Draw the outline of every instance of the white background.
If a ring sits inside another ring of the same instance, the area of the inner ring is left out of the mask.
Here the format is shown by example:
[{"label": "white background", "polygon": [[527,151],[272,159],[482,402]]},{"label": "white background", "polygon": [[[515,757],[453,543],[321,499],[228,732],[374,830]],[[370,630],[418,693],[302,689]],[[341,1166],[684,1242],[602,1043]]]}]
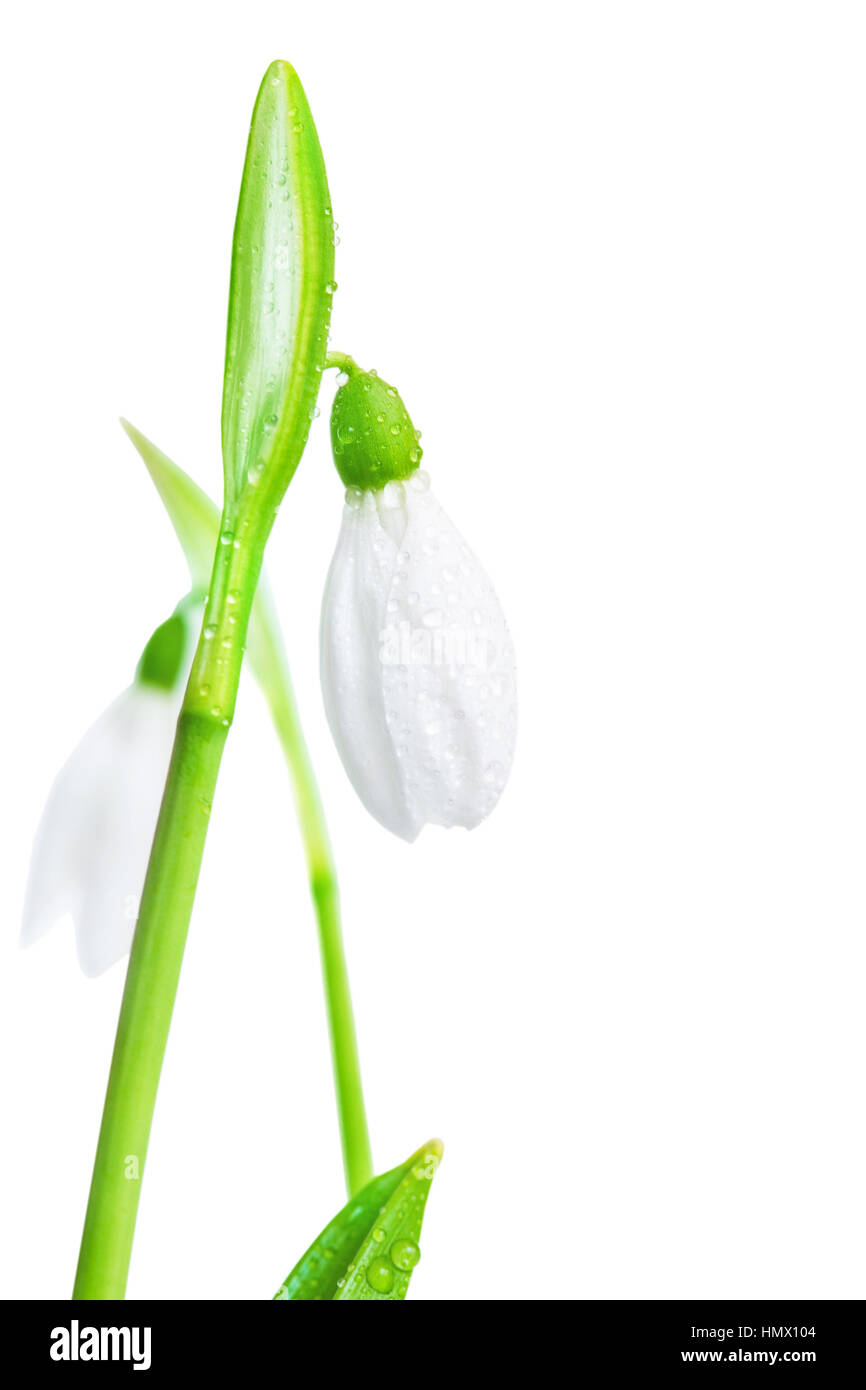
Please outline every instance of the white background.
[{"label": "white background", "polygon": [[[396,382],[423,436],[432,485],[493,576],[513,629],[521,673],[521,732],[512,780],[494,817],[474,833],[429,831],[410,849],[370,821],[346,781],[324,722],[317,680],[317,607],[343,504],[325,428],[333,383],[270,544],[269,563],[335,843],[377,1167],[392,1166],[433,1133],[446,1141],[410,1296],[428,1300],[864,1296],[863,1006],[866,796],[864,384],[866,380],[866,20],[856,3],[188,4],[19,6],[7,19],[0,85],[4,153],[3,506],[2,1295],[16,1299],[69,1294],[124,967],[94,982],[79,976],[68,923],[25,954],[16,945],[30,843],[51,779],[88,724],[129,680],[144,640],[184,591],[186,569],[150,483],[115,420],[125,413],[215,494],[220,486],[219,409],[230,238],[250,112],[262,71],[278,55],[297,66],[318,121],[340,233],[333,343]],[[266,1298],[344,1198],[312,914],[284,770],[257,691],[245,681],[219,788],[155,1121],[129,1288],[130,1297]]]}]

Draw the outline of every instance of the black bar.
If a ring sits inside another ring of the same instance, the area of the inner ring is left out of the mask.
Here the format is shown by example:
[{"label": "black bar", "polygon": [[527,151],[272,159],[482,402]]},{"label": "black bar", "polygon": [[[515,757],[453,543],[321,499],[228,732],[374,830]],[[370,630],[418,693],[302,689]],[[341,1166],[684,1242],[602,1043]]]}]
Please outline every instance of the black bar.
[{"label": "black bar", "polygon": [[863,1301],[584,1301],[563,1301],[541,1330],[534,1316],[506,1313],[508,1322],[490,1332],[492,1303],[466,1303],[472,1319],[465,1343],[442,1338],[442,1314],[395,1313],[396,1321],[350,1324],[351,1336],[334,1339],[334,1325],[273,1302],[10,1302],[2,1305],[3,1345],[15,1348],[15,1365],[56,1375],[137,1374],[194,1371],[199,1375],[213,1369],[223,1378],[283,1364],[287,1374],[299,1370],[297,1354],[307,1341],[312,1355],[325,1353],[321,1371],[329,1382],[335,1362],[343,1359],[366,1377],[380,1357],[386,1382],[403,1364],[402,1335],[411,1340],[411,1359],[403,1369],[411,1375],[413,1365],[432,1372],[437,1353],[463,1373],[482,1365],[488,1370],[498,1357],[524,1345],[535,1351],[537,1372],[531,1379],[547,1380],[543,1367],[553,1349],[561,1349],[570,1376],[589,1368],[665,1375],[674,1370],[699,1375],[708,1368],[788,1371],[802,1374],[836,1372],[863,1362],[864,1324]]}]

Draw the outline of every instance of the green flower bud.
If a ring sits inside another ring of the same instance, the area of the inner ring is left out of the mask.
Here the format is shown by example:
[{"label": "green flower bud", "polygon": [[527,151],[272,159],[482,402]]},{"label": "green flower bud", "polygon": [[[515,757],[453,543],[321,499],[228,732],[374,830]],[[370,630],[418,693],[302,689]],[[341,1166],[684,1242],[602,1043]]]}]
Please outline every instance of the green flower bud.
[{"label": "green flower bud", "polygon": [[174,686],[179,674],[184,652],[186,636],[183,618],[176,613],[156,629],[144,649],[136,675],[140,683],[170,690]]},{"label": "green flower bud", "polygon": [[188,659],[188,649],[200,620],[201,606],[205,596],[194,590],[180,601],[173,614],[154,631],[143,650],[136,672],[137,683],[156,687],[165,690],[172,690],[186,674]]},{"label": "green flower bud", "polygon": [[347,487],[379,490],[389,482],[407,479],[418,467],[422,454],[418,435],[397,391],[374,372],[365,372],[354,369],[346,383],[339,388],[334,399],[331,416],[331,436],[335,465],[342,480]]}]

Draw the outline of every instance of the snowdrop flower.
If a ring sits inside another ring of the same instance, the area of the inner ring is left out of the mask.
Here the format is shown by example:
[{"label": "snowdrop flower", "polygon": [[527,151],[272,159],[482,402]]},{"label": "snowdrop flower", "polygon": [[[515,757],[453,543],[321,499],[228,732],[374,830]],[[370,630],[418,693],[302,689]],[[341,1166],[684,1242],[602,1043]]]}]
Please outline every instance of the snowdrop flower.
[{"label": "snowdrop flower", "polygon": [[321,681],[327,718],[344,767],[362,802],[381,825],[412,842],[426,823],[473,828],[491,812],[503,789],[513,760],[516,726],[516,693],[513,649],[501,608],[487,575],[431,492],[427,474],[419,470],[419,437],[396,391],[374,374],[353,368],[335,398],[330,427],[335,463],[347,490],[342,526],[325,588],[321,625]]},{"label": "snowdrop flower", "polygon": [[133,682],[90,728],[57,777],[44,810],[33,851],[21,939],[24,946],[42,937],[61,917],[72,916],[80,965],[88,976],[100,975],[129,951],[192,652],[197,605],[184,601],[170,618],[156,630],[145,649]]}]

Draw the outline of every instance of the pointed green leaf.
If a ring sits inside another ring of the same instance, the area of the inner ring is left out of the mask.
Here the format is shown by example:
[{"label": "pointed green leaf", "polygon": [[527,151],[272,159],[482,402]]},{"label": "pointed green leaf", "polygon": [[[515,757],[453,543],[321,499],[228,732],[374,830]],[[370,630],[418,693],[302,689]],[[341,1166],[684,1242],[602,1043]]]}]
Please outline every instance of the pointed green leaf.
[{"label": "pointed green leaf", "polygon": [[420,1258],[420,1232],[428,1193],[443,1152],[441,1141],[431,1140],[405,1163],[375,1179],[353,1197],[309,1247],[274,1297],[281,1301],[361,1300],[396,1301],[405,1299],[411,1273]]},{"label": "pointed green leaf", "polygon": [[[206,592],[210,582],[214,553],[218,540],[221,519],[219,509],[201,488],[157,446],[126,420],[121,420],[123,427],[145,464],[167,511],[188,563],[193,589]],[[266,575],[262,574],[257,587],[247,639],[249,661],[254,673],[266,696],[273,698],[275,681],[290,682],[281,633]]]},{"label": "pointed green leaf", "polygon": [[296,73],[287,62],[274,62],[264,76],[254,109],[234,231],[222,415],[222,433],[227,515],[232,516],[240,496],[249,485],[256,486],[264,508],[277,507],[304,450],[327,348],[334,266],[333,222],[323,157],[307,99]]},{"label": "pointed green leaf", "polygon": [[189,566],[193,588],[206,592],[210,582],[215,548],[219,531],[220,515],[218,508],[195,482],[130,423],[122,418],[121,424],[144,462],[169,515]]}]

